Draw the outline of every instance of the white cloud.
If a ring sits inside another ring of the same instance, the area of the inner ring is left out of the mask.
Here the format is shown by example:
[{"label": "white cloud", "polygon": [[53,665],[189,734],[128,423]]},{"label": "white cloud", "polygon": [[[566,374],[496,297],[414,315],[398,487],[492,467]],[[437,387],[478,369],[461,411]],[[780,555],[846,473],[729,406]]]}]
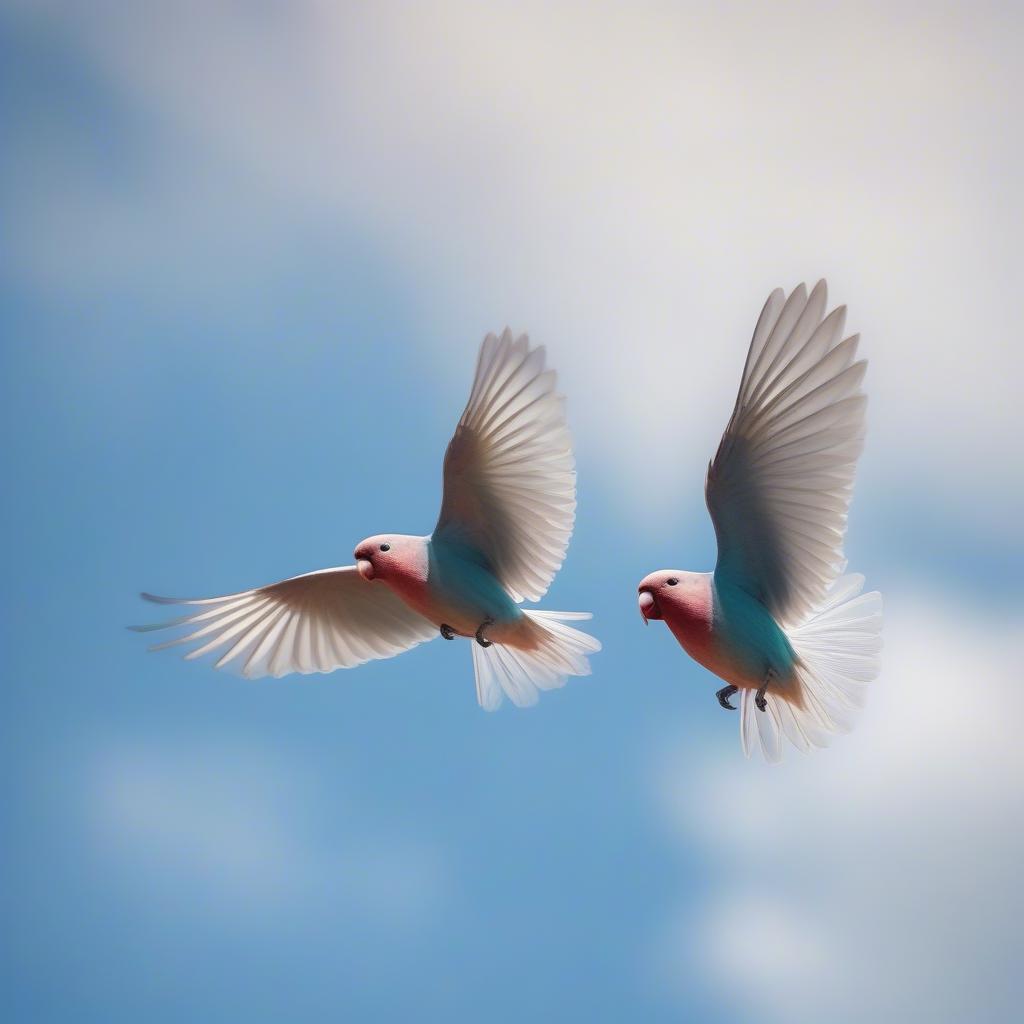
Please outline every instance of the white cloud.
[{"label": "white cloud", "polygon": [[[1009,524],[1024,495],[1012,465],[1022,418],[1016,395],[1024,364],[1012,299],[1024,285],[1013,229],[1024,217],[1015,171],[1024,147],[1013,99],[1024,87],[1015,49],[1020,15],[956,5],[919,17],[891,5],[734,6],[265,5],[247,11],[228,3],[197,5],[191,16],[157,5],[73,25],[107,75],[177,139],[159,197],[96,206],[97,231],[79,230],[95,248],[111,230],[139,231],[179,248],[180,265],[197,240],[180,236],[181,213],[193,199],[244,232],[244,210],[218,211],[218,189],[265,221],[294,214],[367,231],[405,279],[420,280],[434,307],[424,337],[447,337],[463,351],[485,329],[511,321],[553,344],[578,433],[601,458],[617,495],[643,494],[644,523],[673,520],[680,488],[695,486],[722,427],[758,308],[772,286],[827,274],[870,358],[871,444],[883,475],[923,481],[968,514],[981,487]],[[139,267],[139,246],[115,239],[105,256]],[[68,247],[35,233],[31,245],[67,262]],[[170,231],[155,230],[160,202]]]},{"label": "white cloud", "polygon": [[[186,898],[213,913],[280,913],[292,908],[338,909],[385,927],[414,927],[433,915],[446,897],[447,871],[442,853],[431,841],[368,822],[357,802],[305,775],[294,762],[262,749],[219,741],[216,746],[147,746],[105,749],[98,754],[83,796],[90,814],[100,856],[117,866],[111,876],[123,879],[139,876],[149,899],[163,894],[176,902]],[[341,829],[341,834],[321,834],[326,821]]]},{"label": "white cloud", "polygon": [[887,605],[885,668],[857,731],[809,758],[794,754],[779,769],[740,760],[737,750],[714,755],[695,771],[691,758],[671,758],[660,774],[667,820],[688,848],[698,842],[716,867],[698,930],[666,944],[657,965],[671,985],[693,961],[703,966],[744,1013],[786,1022],[883,1020],[1002,1021],[1024,993],[1010,950],[1019,947],[1024,904],[1018,875],[1024,856],[1024,747],[1019,743],[1024,702],[1015,665],[1024,614],[983,616],[934,595],[894,590]]}]

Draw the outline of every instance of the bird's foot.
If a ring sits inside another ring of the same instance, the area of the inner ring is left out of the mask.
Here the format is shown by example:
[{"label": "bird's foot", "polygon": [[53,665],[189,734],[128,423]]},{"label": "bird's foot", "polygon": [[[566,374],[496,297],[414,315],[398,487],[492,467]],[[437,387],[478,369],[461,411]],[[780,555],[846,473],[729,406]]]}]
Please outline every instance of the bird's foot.
[{"label": "bird's foot", "polygon": [[757,691],[755,698],[755,704],[758,709],[763,712],[767,711],[767,706],[765,694],[768,686],[767,680]]},{"label": "bird's foot", "polygon": [[451,640],[455,638],[456,634],[453,628],[446,624],[442,623],[440,626],[440,633],[443,638],[447,640]]},{"label": "bird's foot", "polygon": [[736,710],[735,706],[728,701],[738,690],[737,686],[729,685],[717,691],[716,696],[722,708],[730,710]]},{"label": "bird's foot", "polygon": [[477,629],[475,632],[475,638],[477,643],[484,648],[492,646],[492,641],[486,639],[483,635],[483,629],[493,623],[493,619],[487,618]]}]

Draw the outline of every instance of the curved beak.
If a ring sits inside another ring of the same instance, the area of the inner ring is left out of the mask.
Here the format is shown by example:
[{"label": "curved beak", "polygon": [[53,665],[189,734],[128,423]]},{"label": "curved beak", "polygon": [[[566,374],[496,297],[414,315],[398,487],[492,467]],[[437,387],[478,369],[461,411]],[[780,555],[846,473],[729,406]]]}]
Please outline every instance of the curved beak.
[{"label": "curved beak", "polygon": [[641,615],[644,621],[645,625],[652,619],[661,619],[661,614],[657,607],[655,600],[650,591],[646,590],[640,590],[638,601]]},{"label": "curved beak", "polygon": [[364,580],[371,581],[374,579],[374,569],[371,561],[364,558],[359,558],[356,563],[357,571]]}]

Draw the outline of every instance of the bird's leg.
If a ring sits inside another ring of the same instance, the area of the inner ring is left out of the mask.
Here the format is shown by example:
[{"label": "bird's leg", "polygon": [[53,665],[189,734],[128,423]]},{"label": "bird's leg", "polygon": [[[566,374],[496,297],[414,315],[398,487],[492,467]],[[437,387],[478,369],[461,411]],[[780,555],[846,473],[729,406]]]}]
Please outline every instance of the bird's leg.
[{"label": "bird's leg", "polygon": [[446,624],[442,623],[440,626],[440,633],[443,638],[447,640],[453,640],[456,634],[453,628]]},{"label": "bird's leg", "polygon": [[732,685],[728,685],[717,691],[716,696],[721,706],[725,709],[732,710],[736,710],[735,706],[730,703],[729,699],[738,691],[738,687]]},{"label": "bird's leg", "polygon": [[773,670],[769,669],[762,685],[757,691],[755,698],[755,704],[760,711],[765,712],[767,709],[766,699],[765,695],[768,687],[774,676]]},{"label": "bird's leg", "polygon": [[486,648],[492,645],[492,641],[487,640],[483,635],[483,630],[494,621],[491,617],[487,617],[480,625],[475,632],[475,638],[477,643],[481,646]]}]

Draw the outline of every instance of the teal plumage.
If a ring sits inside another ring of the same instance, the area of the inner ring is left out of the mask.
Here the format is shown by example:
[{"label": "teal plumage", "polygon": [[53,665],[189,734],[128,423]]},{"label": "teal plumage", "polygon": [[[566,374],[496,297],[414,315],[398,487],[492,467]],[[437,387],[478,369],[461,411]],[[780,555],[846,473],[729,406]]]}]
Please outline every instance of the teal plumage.
[{"label": "teal plumage", "polygon": [[153,600],[202,606],[200,610],[168,624],[198,627],[160,647],[202,641],[186,658],[218,650],[217,668],[235,662],[248,677],[329,671],[395,655],[437,635],[471,637],[478,701],[486,710],[498,707],[504,695],[520,706],[536,701],[539,690],[562,685],[569,676],[590,674],[588,656],[601,648],[599,642],[565,622],[590,618],[588,613],[549,612],[519,607],[523,600],[540,600],[560,567],[572,533],[575,511],[575,468],[562,398],[555,393],[555,372],[545,368],[544,350],[506,332],[486,337],[481,347],[470,397],[445,455],[442,509],[432,537],[384,534],[365,539],[354,549],[355,565],[321,570],[241,593],[195,601]]},{"label": "teal plumage", "polygon": [[712,579],[712,594],[714,631],[719,645],[729,650],[747,675],[762,680],[770,673],[780,679],[788,679],[794,670],[795,654],[788,638],[762,603],[741,587],[732,583],[716,572]]},{"label": "teal plumage", "polygon": [[718,558],[713,575],[664,570],[646,576],[638,590],[643,619],[663,619],[689,655],[728,683],[716,696],[725,708],[739,691],[741,742],[748,755],[756,734],[766,759],[779,759],[783,735],[801,751],[827,744],[830,735],[847,727],[848,712],[862,701],[864,685],[877,675],[881,635],[881,595],[861,593],[862,577],[840,577],[845,568],[842,546],[857,460],[863,443],[865,399],[860,387],[867,364],[856,360],[857,335],[842,339],[845,307],[825,315],[827,289],[823,280],[809,294],[802,284],[786,298],[779,289],[770,295],[755,328],[733,412],[708,472],[705,492],[718,543]]},{"label": "teal plumage", "polygon": [[489,567],[486,556],[472,545],[455,540],[451,532],[442,532],[439,536],[436,532],[428,542],[428,580],[437,592],[439,601],[450,604],[462,614],[468,614],[477,624],[488,618],[497,624],[516,623],[524,616],[519,605],[513,600]]}]

